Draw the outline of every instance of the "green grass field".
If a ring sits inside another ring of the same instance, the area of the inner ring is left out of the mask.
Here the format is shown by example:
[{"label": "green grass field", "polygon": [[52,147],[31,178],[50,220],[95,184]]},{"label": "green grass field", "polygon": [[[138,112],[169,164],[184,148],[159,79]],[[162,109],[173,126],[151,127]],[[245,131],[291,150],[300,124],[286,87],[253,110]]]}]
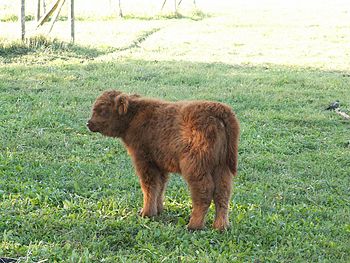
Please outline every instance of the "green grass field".
[{"label": "green grass field", "polygon": [[[266,58],[266,54],[251,56],[259,47],[249,53],[244,52],[246,44],[236,45],[229,41],[239,54],[229,53],[229,43],[221,49],[217,37],[230,32],[230,19],[204,18],[201,22],[182,19],[162,22],[140,20],[124,22],[127,26],[140,24],[138,31],[132,27],[130,42],[107,46],[71,45],[42,38],[33,39],[26,44],[0,40],[0,257],[16,258],[21,262],[334,262],[350,262],[350,123],[334,112],[324,110],[331,101],[340,100],[342,111],[350,112],[350,74],[349,61],[342,62],[342,58],[322,57],[306,50],[304,59],[293,47],[293,40],[288,42],[280,57]],[[191,210],[191,201],[186,184],[179,175],[172,175],[166,194],[165,210],[161,216],[153,219],[139,218],[138,211],[142,205],[142,193],[129,156],[120,141],[89,132],[84,125],[90,116],[91,106],[96,97],[105,89],[114,89],[172,101],[202,99],[220,101],[232,106],[241,123],[241,138],[239,152],[239,172],[235,180],[230,213],[231,228],[223,233],[212,230],[214,207],[209,208],[206,230],[189,233],[186,228]],[[200,36],[209,35],[205,48],[198,47],[199,39],[181,39],[173,37],[175,42],[160,47],[162,41],[167,42],[167,31],[179,25],[175,32],[194,32],[201,27]],[[258,22],[245,28],[250,32],[283,30],[262,26]],[[334,45],[342,45],[345,56],[349,56],[346,40],[350,37],[349,33]],[[261,41],[263,47],[274,47],[274,42]],[[320,32],[327,31],[331,36],[330,28],[319,26]],[[318,46],[318,50],[328,50],[329,41],[328,44]],[[296,26],[292,32],[303,33]],[[214,32],[215,26],[215,20],[220,30]],[[234,30],[242,30],[242,26],[236,25]]]}]

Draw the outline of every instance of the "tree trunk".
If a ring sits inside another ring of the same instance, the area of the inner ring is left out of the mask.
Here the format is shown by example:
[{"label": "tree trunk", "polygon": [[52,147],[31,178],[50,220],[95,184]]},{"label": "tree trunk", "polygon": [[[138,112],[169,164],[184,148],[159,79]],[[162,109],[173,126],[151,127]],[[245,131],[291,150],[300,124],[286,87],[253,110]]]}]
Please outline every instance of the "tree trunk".
[{"label": "tree trunk", "polygon": [[69,0],[68,9],[68,17],[70,32],[70,40],[73,44],[75,40],[74,21],[74,0]]},{"label": "tree trunk", "polygon": [[18,17],[20,17],[19,22],[20,20],[21,34],[21,40],[24,41],[25,37],[25,0],[21,0],[20,12],[20,16]]},{"label": "tree trunk", "polygon": [[121,0],[118,0],[119,8],[119,17],[123,17],[123,15],[121,5]]},{"label": "tree trunk", "polygon": [[41,9],[41,1],[39,0],[37,0],[37,4],[36,17],[36,21],[39,21],[40,17]]}]

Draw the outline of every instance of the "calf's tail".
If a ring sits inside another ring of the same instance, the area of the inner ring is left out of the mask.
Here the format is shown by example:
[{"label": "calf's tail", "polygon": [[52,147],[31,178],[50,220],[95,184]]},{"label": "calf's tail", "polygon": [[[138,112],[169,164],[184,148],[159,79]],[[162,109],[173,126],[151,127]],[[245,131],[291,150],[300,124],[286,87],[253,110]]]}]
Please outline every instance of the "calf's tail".
[{"label": "calf's tail", "polygon": [[216,113],[220,113],[216,116],[218,117],[222,120],[225,126],[225,128],[227,139],[227,164],[232,174],[235,175],[237,174],[238,160],[238,151],[239,135],[240,131],[239,122],[235,115],[235,114],[228,106],[224,105],[221,105],[224,107],[220,107],[221,109]]}]

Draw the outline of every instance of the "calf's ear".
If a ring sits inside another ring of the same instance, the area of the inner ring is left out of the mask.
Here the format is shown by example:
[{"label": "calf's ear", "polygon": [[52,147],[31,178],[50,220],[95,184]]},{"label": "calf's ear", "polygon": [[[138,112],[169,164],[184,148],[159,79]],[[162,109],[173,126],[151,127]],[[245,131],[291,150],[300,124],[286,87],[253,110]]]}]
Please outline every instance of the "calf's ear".
[{"label": "calf's ear", "polygon": [[116,96],[115,100],[118,113],[120,114],[118,115],[123,115],[127,113],[128,108],[129,104],[129,98],[128,96],[124,94],[119,94],[121,95]]}]

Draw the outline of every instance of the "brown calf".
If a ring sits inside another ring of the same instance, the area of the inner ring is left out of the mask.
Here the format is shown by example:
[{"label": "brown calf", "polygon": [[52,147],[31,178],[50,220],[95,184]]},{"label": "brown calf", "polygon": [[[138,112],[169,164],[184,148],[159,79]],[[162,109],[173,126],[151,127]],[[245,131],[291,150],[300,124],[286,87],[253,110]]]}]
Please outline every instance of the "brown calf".
[{"label": "brown calf", "polygon": [[144,205],[140,215],[150,217],[159,214],[163,209],[164,195],[168,178],[168,173],[180,173],[186,181],[190,189],[192,200],[192,212],[188,228],[192,230],[204,228],[204,219],[212,200],[214,200],[216,211],[216,215],[213,227],[220,230],[225,229],[229,226],[228,211],[233,177],[237,172],[237,166],[239,131],[239,123],[231,109],[226,105],[217,102],[201,101],[191,101],[169,102],[144,98],[137,95],[129,95],[116,91],[107,91],[97,98],[92,111],[92,116],[87,125],[92,132],[98,132],[106,136],[121,138],[131,156],[140,181],[144,198]]}]

